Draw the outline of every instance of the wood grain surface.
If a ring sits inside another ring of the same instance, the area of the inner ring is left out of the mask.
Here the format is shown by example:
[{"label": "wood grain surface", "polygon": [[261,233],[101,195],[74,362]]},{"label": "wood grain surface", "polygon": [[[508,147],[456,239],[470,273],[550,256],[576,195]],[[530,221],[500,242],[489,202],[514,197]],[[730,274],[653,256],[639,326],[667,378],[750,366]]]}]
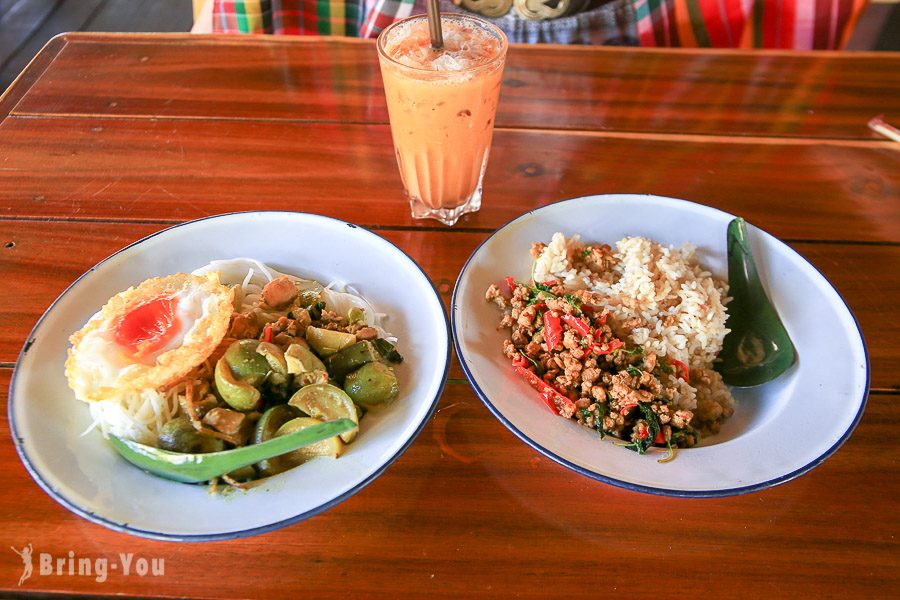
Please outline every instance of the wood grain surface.
[{"label": "wood grain surface", "polygon": [[23,564],[13,550],[0,550],[0,596],[38,594],[173,597],[586,597],[684,594],[699,597],[892,598],[900,587],[898,458],[891,449],[900,418],[900,146],[871,134],[864,123],[877,113],[900,120],[900,54],[654,51],[602,48],[514,47],[510,53],[482,210],[449,229],[431,221],[413,221],[401,196],[372,42],[328,40],[73,34],[53,40],[0,102],[0,378],[2,406],[17,355],[42,312],[86,269],[137,239],[182,221],[229,211],[272,209],[316,212],[368,226],[418,260],[447,303],[459,270],[475,247],[500,225],[528,210],[569,197],[608,192],[650,193],[685,198],[738,214],[787,242],[824,274],[844,297],[864,332],[870,357],[872,393],[858,430],[834,456],[794,481],[754,494],[720,499],[678,499],[631,492],[580,477],[519,442],[478,400],[455,361],[437,412],[410,449],[371,485],[323,514],[275,532],[241,540],[191,544],[149,541],[110,531],[68,512],[37,486],[16,456],[6,417],[0,418],[0,543],[52,554],[119,560],[119,553],[165,561],[165,576],[36,576],[17,587]]},{"label": "wood grain surface", "polygon": [[[641,132],[878,139],[865,125],[871,117],[883,113],[900,118],[900,55],[889,53],[763,53],[633,50],[513,45],[509,52],[497,124],[506,127],[606,130]],[[132,36],[69,34],[66,47],[43,82],[34,85],[16,113],[241,119],[251,116],[260,119],[387,123],[387,117],[373,43],[359,40],[324,41],[289,37],[265,41],[211,36],[201,41],[186,35]]]},{"label": "wood grain surface", "polygon": [[[327,123],[293,123],[258,121],[167,120],[10,117],[0,124],[0,137],[12,148],[28,149],[7,153],[0,169],[0,213],[34,218],[144,220],[179,222],[221,212],[264,209],[297,210],[326,214],[368,226],[415,226],[403,197],[388,126]],[[823,141],[584,132],[501,130],[495,132],[482,210],[461,220],[458,226],[489,231],[531,209],[558,200],[603,192],[649,193],[695,200],[736,214],[784,239],[898,240],[900,172],[895,142]]]}]

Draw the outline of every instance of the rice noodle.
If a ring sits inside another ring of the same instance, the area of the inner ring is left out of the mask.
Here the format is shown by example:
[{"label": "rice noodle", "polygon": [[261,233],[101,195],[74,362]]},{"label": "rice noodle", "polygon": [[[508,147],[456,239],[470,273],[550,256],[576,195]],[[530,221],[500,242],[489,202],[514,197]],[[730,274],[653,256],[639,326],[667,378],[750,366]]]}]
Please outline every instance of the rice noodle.
[{"label": "rice noodle", "polygon": [[[239,311],[249,311],[258,301],[264,285],[281,276],[286,276],[296,283],[301,290],[318,290],[328,308],[340,314],[346,314],[352,306],[364,309],[366,325],[376,329],[380,336],[393,343],[398,339],[384,329],[382,322],[386,317],[385,313],[378,312],[359,290],[352,284],[333,280],[325,286],[314,280],[305,279],[290,274],[282,273],[255,259],[249,258],[235,258],[214,261],[193,271],[193,275],[204,275],[211,272],[218,272],[222,284],[236,286],[240,291],[241,302],[234,307]],[[263,316],[274,321],[279,315],[264,312]]]},{"label": "rice noodle", "polygon": [[127,394],[105,400],[90,402],[89,407],[93,422],[85,434],[97,427],[105,437],[111,434],[124,439],[128,439],[155,446],[158,432],[161,427],[179,413],[180,408],[176,394],[146,388],[138,393]]}]

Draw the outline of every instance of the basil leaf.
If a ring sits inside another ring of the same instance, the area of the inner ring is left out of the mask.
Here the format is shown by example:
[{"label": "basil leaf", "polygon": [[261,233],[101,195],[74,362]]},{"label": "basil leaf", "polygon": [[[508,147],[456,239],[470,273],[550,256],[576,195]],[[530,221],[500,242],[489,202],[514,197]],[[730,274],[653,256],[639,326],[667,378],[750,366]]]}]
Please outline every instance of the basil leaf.
[{"label": "basil leaf", "polygon": [[632,442],[633,449],[640,454],[646,453],[648,449],[652,447],[656,438],[660,431],[660,423],[658,418],[649,404],[639,403],[638,406],[647,422],[647,436],[641,439],[637,439]]},{"label": "basil leaf", "polygon": [[579,298],[572,294],[567,294],[563,296],[563,299],[576,309],[580,315],[580,310],[582,305],[582,301]]},{"label": "basil leaf", "polygon": [[538,363],[526,354],[523,350],[519,349],[519,353],[534,366],[538,374],[539,375],[543,375],[545,371],[543,367]]},{"label": "basil leaf", "polygon": [[598,431],[600,435],[600,439],[603,439],[605,437],[606,433],[603,428],[603,419],[607,416],[608,412],[608,408],[606,404],[598,401],[597,404],[597,417],[595,423],[595,427]]},{"label": "basil leaf", "polygon": [[617,348],[614,352],[620,352],[631,355],[635,355],[639,354],[643,356],[644,350],[642,346],[638,346],[629,350],[624,347]]}]

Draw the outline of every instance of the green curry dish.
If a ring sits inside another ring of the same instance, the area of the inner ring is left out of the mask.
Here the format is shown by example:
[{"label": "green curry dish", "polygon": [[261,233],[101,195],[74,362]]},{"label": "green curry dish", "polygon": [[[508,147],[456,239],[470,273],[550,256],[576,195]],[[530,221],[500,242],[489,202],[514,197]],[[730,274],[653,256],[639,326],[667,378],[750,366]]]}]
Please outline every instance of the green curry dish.
[{"label": "green curry dish", "polygon": [[305,460],[284,460],[280,457],[264,457],[236,471],[223,474],[221,479],[235,488],[274,475],[317,456],[339,458],[344,445],[352,443],[357,435],[360,415],[396,401],[401,395],[401,383],[393,368],[404,359],[379,323],[380,315],[362,298],[282,275],[264,285],[261,293],[238,295],[245,300],[230,317],[225,344],[212,355],[220,357],[196,369],[176,390],[180,411],[160,429],[155,441],[162,449],[189,454],[223,452],[266,444],[290,431],[280,431],[290,423],[293,431],[343,419],[356,426],[293,454]]},{"label": "green curry dish", "polygon": [[325,362],[328,374],[333,379],[342,384],[347,375],[369,363],[376,361],[380,358],[380,354],[376,349],[372,342],[363,340],[356,343],[328,357]]},{"label": "green curry dish", "polygon": [[378,338],[372,342],[375,347],[384,359],[392,363],[398,364],[403,362],[403,356],[398,352],[393,344],[382,338]]},{"label": "green curry dish", "polygon": [[309,307],[308,310],[310,317],[315,321],[321,319],[322,311],[326,309],[326,302],[316,302]]}]

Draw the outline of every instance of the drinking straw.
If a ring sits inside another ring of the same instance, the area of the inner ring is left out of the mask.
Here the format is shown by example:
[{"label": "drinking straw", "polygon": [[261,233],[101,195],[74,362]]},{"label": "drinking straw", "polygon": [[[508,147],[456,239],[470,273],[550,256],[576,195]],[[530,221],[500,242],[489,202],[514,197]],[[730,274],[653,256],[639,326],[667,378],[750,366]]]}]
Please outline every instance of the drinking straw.
[{"label": "drinking straw", "polygon": [[430,32],[431,44],[432,48],[439,49],[443,47],[443,38],[441,24],[441,19],[438,0],[428,0],[426,6]]},{"label": "drinking straw", "polygon": [[890,139],[900,142],[900,130],[890,125],[883,120],[884,115],[880,115],[873,118],[868,122],[868,126],[873,130]]}]

